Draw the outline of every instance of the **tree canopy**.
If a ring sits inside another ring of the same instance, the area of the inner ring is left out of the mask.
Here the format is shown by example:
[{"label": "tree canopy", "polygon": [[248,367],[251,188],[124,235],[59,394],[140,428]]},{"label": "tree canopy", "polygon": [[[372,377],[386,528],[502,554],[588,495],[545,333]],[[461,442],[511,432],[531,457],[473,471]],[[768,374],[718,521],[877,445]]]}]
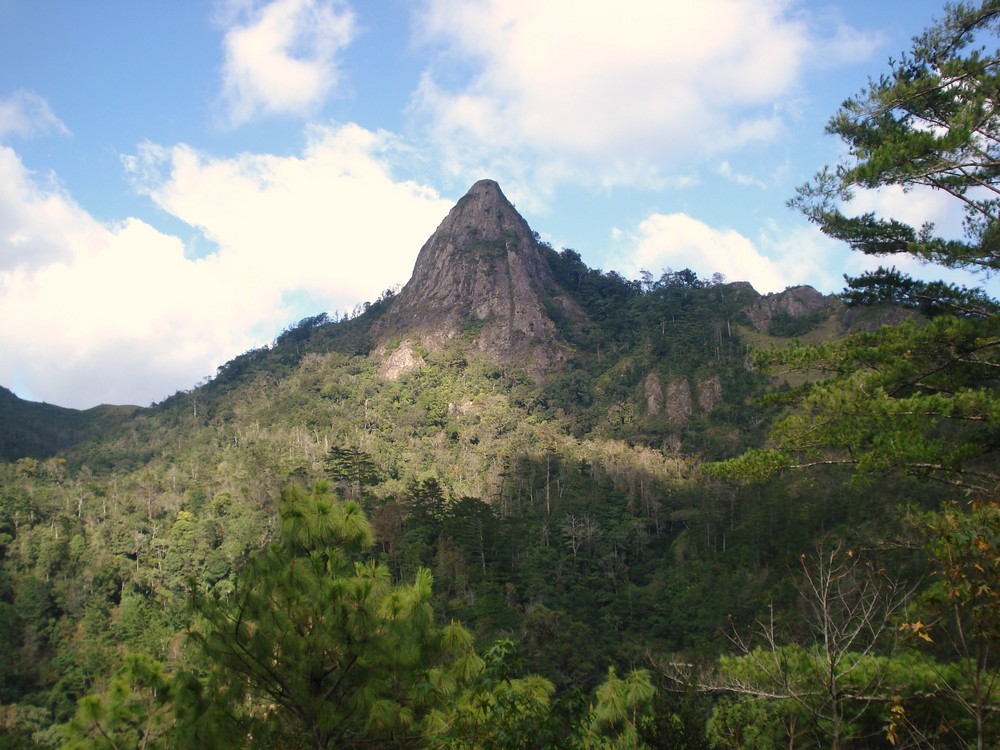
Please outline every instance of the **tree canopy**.
[{"label": "tree canopy", "polygon": [[[840,137],[848,149],[849,158],[834,168],[823,168],[812,182],[801,187],[792,203],[829,235],[848,242],[852,248],[871,255],[909,254],[946,267],[994,271],[1000,268],[1000,248],[997,222],[1000,155],[1000,123],[995,112],[1000,56],[995,42],[1000,18],[1000,3],[990,0],[975,4],[960,3],[947,8],[945,17],[914,40],[912,50],[891,63],[890,72],[870,82],[866,90],[847,100],[829,122],[827,132]],[[930,222],[915,228],[895,217],[883,218],[872,212],[848,218],[839,206],[853,198],[856,190],[898,187],[906,191],[925,187],[953,197],[964,209],[964,239],[941,237]]]},{"label": "tree canopy", "polygon": [[[712,467],[715,474],[757,480],[790,468],[844,465],[865,476],[904,473],[940,481],[952,487],[950,503],[936,511],[910,516],[915,528],[924,535],[933,578],[899,629],[932,655],[949,654],[951,660],[942,665],[930,658],[909,668],[910,679],[923,679],[928,686],[908,692],[944,695],[974,722],[975,746],[981,748],[994,735],[1000,607],[995,599],[1000,433],[1000,303],[982,288],[915,279],[895,268],[882,268],[848,280],[842,298],[850,305],[888,305],[912,311],[906,318],[829,343],[761,352],[756,361],[766,368],[806,371],[810,376],[786,398],[792,409],[772,427],[769,446]],[[847,145],[847,159],[835,167],[825,167],[789,201],[827,234],[868,255],[917,258],[941,269],[965,269],[985,283],[1000,267],[1000,123],[996,111],[1000,82],[1000,1],[948,5],[943,18],[914,40],[913,47],[859,95],[846,101],[827,127]],[[945,236],[927,221],[919,227],[871,212],[850,216],[847,209],[860,190],[929,190],[947,197],[964,212],[962,237]],[[890,743],[903,742],[902,733],[929,744],[942,742],[956,718],[919,728],[914,720],[922,714],[898,702],[885,729]],[[729,732],[727,722],[719,720],[716,730]],[[737,716],[756,706],[743,702]],[[767,654],[784,653],[775,646]]]},{"label": "tree canopy", "polygon": [[[1000,305],[982,288],[915,279],[892,266],[849,279],[842,299],[851,305],[891,304],[917,313],[901,323],[855,333],[836,343],[761,354],[758,362],[767,367],[805,370],[812,376],[795,394],[799,409],[774,427],[771,449],[750,453],[719,468],[722,473],[765,476],[785,467],[842,464],[868,472],[901,471],[949,482],[983,498],[992,494],[1000,481],[995,459],[1000,443],[1000,398],[997,388],[1000,365]],[[1000,2],[948,6],[944,18],[915,39],[911,51],[892,63],[890,70],[844,104],[829,122],[828,131],[846,143],[849,157],[833,168],[825,167],[789,201],[829,236],[845,241],[854,249],[873,256],[907,256],[947,269],[969,269],[985,282],[1000,266],[1000,120],[994,110],[1000,87],[1000,51],[997,44]],[[950,197],[964,212],[964,235],[958,238],[941,235],[929,221],[918,227],[870,212],[852,216],[846,212],[859,190],[930,190]]]}]

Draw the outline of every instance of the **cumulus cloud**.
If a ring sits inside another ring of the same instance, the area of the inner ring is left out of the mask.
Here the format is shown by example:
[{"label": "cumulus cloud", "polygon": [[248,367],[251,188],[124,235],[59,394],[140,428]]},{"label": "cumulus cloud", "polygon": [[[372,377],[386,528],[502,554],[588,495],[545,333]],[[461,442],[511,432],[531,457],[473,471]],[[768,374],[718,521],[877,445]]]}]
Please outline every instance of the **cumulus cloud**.
[{"label": "cumulus cloud", "polygon": [[640,3],[513,0],[428,0],[420,19],[424,41],[442,49],[441,66],[426,73],[414,98],[414,111],[425,117],[441,143],[449,144],[455,165],[476,161],[500,168],[511,153],[531,152],[555,178],[586,175],[599,184],[637,184],[659,187],[681,164],[756,142],[773,140],[785,127],[785,99],[792,99],[821,39],[828,50],[844,46],[843,56],[859,55],[865,36],[839,28],[830,39],[818,34],[788,0],[706,0],[700,3]]},{"label": "cumulus cloud", "polygon": [[54,133],[68,136],[69,130],[52,111],[47,101],[36,93],[21,90],[15,92],[7,98],[0,98],[0,139],[12,135],[26,137]]},{"label": "cumulus cloud", "polygon": [[389,134],[372,132],[355,125],[310,128],[307,146],[300,156],[245,154],[229,158],[214,158],[182,144],[168,149],[147,145],[129,164],[142,181],[139,186],[164,210],[197,228],[219,248],[217,260],[227,268],[226,274],[251,294],[260,285],[307,292],[313,296],[345,302],[376,298],[386,283],[407,281],[416,252],[450,208],[450,202],[439,198],[435,192],[414,183],[393,181],[384,158],[396,145]]},{"label": "cumulus cloud", "polygon": [[653,213],[631,230],[617,230],[614,235],[616,269],[630,278],[637,278],[640,270],[648,270],[656,276],[666,269],[691,268],[704,280],[719,272],[730,281],[748,281],[761,293],[777,292],[794,285],[809,284],[824,293],[836,293],[844,289],[844,274],[855,276],[878,267],[878,260],[851,251],[845,244],[826,237],[815,227],[802,221],[780,223],[772,219],[764,221],[756,237],[752,239],[732,229],[713,227],[684,213],[663,214]]},{"label": "cumulus cloud", "polygon": [[656,276],[663,270],[689,268],[703,278],[709,278],[715,273],[721,273],[731,281],[748,281],[760,292],[778,291],[793,283],[792,278],[780,264],[767,257],[747,238],[735,231],[727,229],[716,229],[683,213],[664,214],[656,213],[643,220],[634,231],[615,233],[619,256],[618,267],[628,278],[638,278],[639,270],[648,270]]},{"label": "cumulus cloud", "polygon": [[111,227],[97,222],[67,195],[35,180],[11,150],[0,151],[0,183],[8,187],[0,195],[0,317],[11,323],[0,330],[0,382],[23,386],[28,396],[70,406],[86,407],[108,401],[146,403],[171,391],[170,385],[201,378],[213,355],[236,349],[247,342],[224,321],[219,327],[205,327],[202,322],[217,312],[218,293],[208,294],[203,274],[185,258],[182,243],[135,219]]},{"label": "cumulus cloud", "polygon": [[[761,293],[774,293],[793,285],[808,284],[825,294],[837,294],[845,288],[844,276],[855,277],[879,267],[892,265],[916,278],[931,280],[941,279],[966,286],[980,286],[984,280],[968,272],[950,271],[908,256],[880,258],[852,251],[846,244],[823,235],[818,228],[803,221],[779,222],[773,219],[765,220],[755,238],[751,239],[732,229],[713,227],[684,213],[653,213],[632,229],[613,231],[614,269],[629,278],[638,278],[641,270],[646,270],[658,277],[664,270],[689,268],[705,280],[720,272],[729,281],[748,281]],[[996,294],[995,283],[989,292]]]},{"label": "cumulus cloud", "polygon": [[64,193],[56,180],[49,178],[40,181],[36,175],[30,175],[13,149],[0,146],[0,273],[33,269],[56,262],[65,262],[93,242],[96,234],[100,233],[100,227]]},{"label": "cumulus cloud", "polygon": [[[898,220],[918,228],[927,223],[933,224],[935,233],[947,238],[959,239],[964,236],[962,204],[943,191],[920,187],[905,191],[900,186],[889,186],[874,190],[855,190],[853,200],[843,208],[846,213],[853,216],[870,212],[881,218]],[[885,256],[866,256],[857,264],[864,270],[872,270],[880,266],[892,266],[917,278],[932,280],[939,280],[970,287],[983,287],[993,296],[1000,294],[1000,283],[994,276],[981,272],[949,269],[923,261],[908,255],[889,255]]]},{"label": "cumulus cloud", "polygon": [[247,155],[217,160],[183,145],[167,148],[149,144],[127,161],[139,185],[162,208],[201,230],[217,247],[205,257],[194,258],[180,239],[133,218],[111,225],[98,222],[67,195],[28,172],[12,150],[0,150],[0,318],[14,323],[0,329],[0,383],[14,384],[25,397],[82,408],[104,402],[146,404],[193,384],[235,355],[266,342],[300,313],[291,304],[299,293],[324,302],[327,311],[352,308],[359,301],[376,298],[386,284],[407,279],[420,246],[444,216],[451,204],[421,185],[393,180],[380,156],[392,146],[388,137],[351,126],[342,128],[315,128],[301,156]]},{"label": "cumulus cloud", "polygon": [[230,14],[223,20],[227,28],[224,39],[223,98],[230,125],[238,126],[260,115],[309,113],[338,85],[337,55],[356,35],[356,25],[354,13],[339,0],[275,0],[261,7],[254,3],[227,6]]},{"label": "cumulus cloud", "polygon": [[905,191],[902,187],[893,185],[874,190],[856,190],[852,200],[844,209],[849,215],[858,215],[869,212],[886,219],[893,218],[918,228],[927,222],[934,224],[936,231],[946,236],[957,238],[962,236],[963,213],[961,204],[945,192],[933,190],[929,188],[917,188]]}]

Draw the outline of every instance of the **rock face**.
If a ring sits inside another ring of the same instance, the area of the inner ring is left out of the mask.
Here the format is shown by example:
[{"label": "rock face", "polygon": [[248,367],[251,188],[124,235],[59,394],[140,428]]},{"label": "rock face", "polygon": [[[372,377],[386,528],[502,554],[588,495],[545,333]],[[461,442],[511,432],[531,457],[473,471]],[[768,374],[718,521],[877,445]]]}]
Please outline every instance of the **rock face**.
[{"label": "rock face", "polygon": [[717,374],[700,380],[697,385],[697,395],[699,407],[703,414],[708,414],[723,402],[723,396],[721,379]]},{"label": "rock face", "polygon": [[658,415],[664,405],[664,395],[662,385],[660,380],[655,373],[650,373],[646,378],[644,382],[644,394],[646,399],[648,412],[654,415]]},{"label": "rock face", "polygon": [[448,341],[462,335],[469,336],[471,348],[492,353],[500,359],[522,359],[540,376],[560,355],[561,349],[554,324],[545,309],[545,300],[564,306],[569,302],[559,296],[550,268],[535,240],[533,232],[493,180],[478,181],[454,207],[419,252],[411,278],[372,331],[383,341],[395,336],[416,338],[429,352],[440,348]]},{"label": "rock face", "polygon": [[766,331],[773,317],[781,312],[791,317],[802,317],[815,311],[829,308],[838,303],[832,298],[826,297],[811,286],[796,286],[787,289],[780,293],[770,294],[760,297],[748,306],[745,311],[747,316],[754,327],[759,331]]},{"label": "rock face", "polygon": [[686,425],[692,414],[692,397],[690,383],[685,379],[678,379],[668,383],[666,398],[667,417],[669,424]]},{"label": "rock face", "polygon": [[397,348],[386,356],[380,367],[380,375],[387,380],[397,380],[403,373],[423,367],[424,360],[414,351],[412,344],[408,341],[403,341]]}]

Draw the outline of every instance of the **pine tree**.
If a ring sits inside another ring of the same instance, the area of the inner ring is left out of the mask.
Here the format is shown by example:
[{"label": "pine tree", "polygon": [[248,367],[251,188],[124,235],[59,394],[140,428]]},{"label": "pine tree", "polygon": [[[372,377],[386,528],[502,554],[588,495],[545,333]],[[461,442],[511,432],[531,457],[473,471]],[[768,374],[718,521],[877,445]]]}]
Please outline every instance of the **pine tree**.
[{"label": "pine tree", "polygon": [[364,556],[373,543],[369,525],[356,502],[340,502],[333,497],[328,483],[319,482],[309,491],[294,485],[282,492],[281,541],[254,556],[240,577],[235,594],[227,599],[198,594],[194,605],[206,624],[194,633],[211,671],[209,690],[227,703],[229,715],[260,743],[279,742],[283,747],[339,748],[372,746],[374,740],[389,748],[419,745],[422,718],[455,684],[452,676],[470,668],[467,661],[475,659],[470,638],[459,625],[437,628],[431,607],[431,575],[421,569],[411,585],[393,584],[385,567]]},{"label": "pine tree", "polygon": [[[764,353],[758,361],[767,368],[807,370],[813,377],[794,394],[798,409],[774,427],[770,450],[753,452],[716,468],[717,473],[761,477],[789,467],[843,464],[865,472],[900,471],[950,483],[977,497],[991,497],[1000,481],[996,458],[1000,445],[1000,304],[981,289],[916,280],[892,267],[849,279],[843,297],[848,304],[891,303],[920,313],[901,324],[853,334],[836,343]],[[844,103],[827,128],[844,141],[851,156],[835,168],[825,168],[789,202],[829,235],[847,242],[855,250],[875,256],[909,256],[947,269],[967,269],[986,278],[1000,268],[1000,119],[994,111],[1000,87],[999,0],[949,6],[943,19],[914,40],[912,51],[892,64],[890,72]],[[931,190],[951,196],[964,211],[964,238],[941,237],[930,222],[918,227],[870,213],[849,217],[843,211],[858,189]]]}]

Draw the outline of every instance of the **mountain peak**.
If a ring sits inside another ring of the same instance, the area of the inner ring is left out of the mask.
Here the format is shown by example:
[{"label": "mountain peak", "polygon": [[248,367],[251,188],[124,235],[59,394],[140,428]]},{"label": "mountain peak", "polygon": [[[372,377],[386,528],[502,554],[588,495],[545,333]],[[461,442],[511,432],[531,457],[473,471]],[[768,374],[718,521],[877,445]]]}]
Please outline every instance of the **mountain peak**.
[{"label": "mountain peak", "polygon": [[530,228],[494,180],[478,180],[456,204],[419,251],[412,276],[377,325],[376,334],[384,341],[394,336],[414,336],[426,349],[436,350],[449,341],[468,332],[472,348],[491,353],[504,360],[523,359],[540,373],[560,351],[554,324],[546,312],[545,300],[552,299],[556,286],[548,263]]},{"label": "mountain peak", "polygon": [[485,178],[476,182],[469,190],[467,195],[487,193],[503,197],[503,194],[498,183],[494,180]]},{"label": "mountain peak", "polygon": [[[506,197],[497,182],[486,178],[475,183],[454,207],[425,246],[437,239],[445,239],[453,242],[456,248],[467,249],[475,246],[477,242],[496,243],[497,249],[511,241],[517,244],[535,245],[534,236],[529,226]],[[413,275],[421,268],[421,261],[419,255]]]}]

